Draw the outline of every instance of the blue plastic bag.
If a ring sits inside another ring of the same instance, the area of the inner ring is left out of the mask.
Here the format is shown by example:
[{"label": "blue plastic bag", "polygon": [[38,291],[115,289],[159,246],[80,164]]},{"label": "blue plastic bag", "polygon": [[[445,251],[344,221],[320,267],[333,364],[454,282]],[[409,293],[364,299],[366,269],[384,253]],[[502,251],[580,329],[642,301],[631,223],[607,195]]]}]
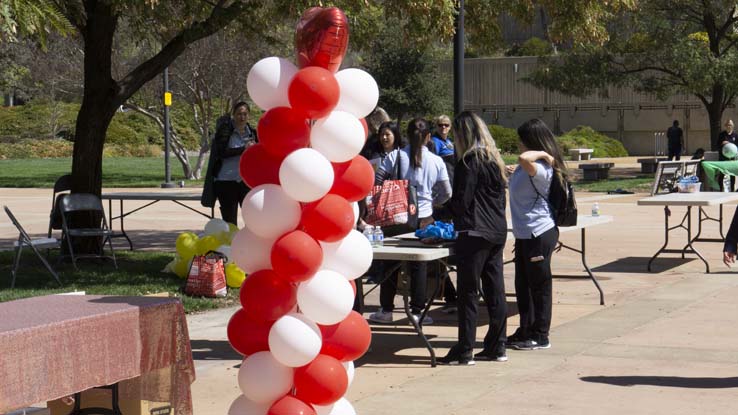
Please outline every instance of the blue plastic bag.
[{"label": "blue plastic bag", "polygon": [[455,240],[457,237],[457,232],[454,231],[454,227],[453,223],[446,223],[439,221],[433,223],[422,229],[415,230],[415,236],[421,239],[425,239],[432,238],[446,240]]}]

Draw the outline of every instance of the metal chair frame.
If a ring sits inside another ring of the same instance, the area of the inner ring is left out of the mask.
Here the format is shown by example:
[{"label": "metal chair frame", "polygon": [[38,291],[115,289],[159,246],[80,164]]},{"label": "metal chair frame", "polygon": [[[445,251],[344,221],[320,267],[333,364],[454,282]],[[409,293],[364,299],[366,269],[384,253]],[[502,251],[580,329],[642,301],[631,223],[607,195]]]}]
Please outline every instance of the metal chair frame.
[{"label": "metal chair frame", "polygon": [[[77,263],[77,259],[88,258],[107,258],[112,259],[115,268],[117,269],[117,264],[111,238],[112,232],[108,225],[102,203],[100,198],[93,194],[79,193],[73,193],[65,196],[61,199],[59,206],[62,216],[62,241],[66,240],[67,245],[72,261],[74,268],[78,270]],[[100,221],[100,227],[92,228],[74,228],[70,227],[68,215],[77,212],[88,212],[97,215]],[[85,254],[79,255],[75,254],[72,241],[73,238],[82,238],[85,237],[98,237],[100,241],[99,254]],[[107,241],[110,249],[110,256],[104,255],[104,246]]]},{"label": "metal chair frame", "polygon": [[[49,219],[48,237],[51,237],[53,229],[61,229],[61,214],[58,210],[57,201],[62,192],[69,191],[71,190],[71,174],[67,174],[59,177],[56,181],[53,188],[52,199],[52,204]],[[56,227],[54,222],[55,215],[59,215],[57,225]]]},{"label": "metal chair frame", "polygon": [[45,249],[56,248],[60,247],[60,241],[54,238],[31,238],[7,206],[4,206],[4,209],[14,226],[18,229],[19,233],[18,241],[14,243],[15,249],[15,253],[13,262],[13,266],[11,270],[11,284],[10,288],[13,289],[16,281],[17,271],[19,267],[22,250],[26,246],[31,248],[60,286],[63,285],[58,274],[51,266],[43,255],[39,252],[38,248]]}]

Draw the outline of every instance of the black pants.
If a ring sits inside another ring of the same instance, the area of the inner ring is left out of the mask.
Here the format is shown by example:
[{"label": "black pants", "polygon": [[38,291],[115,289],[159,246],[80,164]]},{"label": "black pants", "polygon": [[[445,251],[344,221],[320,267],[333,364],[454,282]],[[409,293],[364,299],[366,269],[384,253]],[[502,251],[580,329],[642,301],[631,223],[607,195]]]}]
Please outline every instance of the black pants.
[{"label": "black pants", "polygon": [[220,181],[216,180],[214,183],[214,187],[215,195],[219,203],[221,215],[222,219],[237,226],[238,209],[249,189],[244,182],[230,181]]},{"label": "black pants", "polygon": [[484,340],[484,348],[493,349],[497,344],[506,342],[506,327],[507,309],[504,282],[503,267],[503,252],[504,244],[492,244],[483,238],[460,234],[455,245],[455,252],[457,259],[458,313],[458,326],[459,352],[464,353],[471,352],[474,348],[476,337],[476,327],[478,311],[478,300],[480,288],[485,301],[490,321],[488,330]]},{"label": "black pants", "polygon": [[552,284],[551,257],[558,241],[559,229],[555,227],[538,236],[528,239],[515,239],[515,284],[517,304],[519,310],[521,335],[537,341],[548,340],[552,311]]},{"label": "black pants", "polygon": [[674,159],[679,162],[682,150],[681,147],[677,147],[679,148],[669,148],[668,151],[668,156],[670,162]]}]

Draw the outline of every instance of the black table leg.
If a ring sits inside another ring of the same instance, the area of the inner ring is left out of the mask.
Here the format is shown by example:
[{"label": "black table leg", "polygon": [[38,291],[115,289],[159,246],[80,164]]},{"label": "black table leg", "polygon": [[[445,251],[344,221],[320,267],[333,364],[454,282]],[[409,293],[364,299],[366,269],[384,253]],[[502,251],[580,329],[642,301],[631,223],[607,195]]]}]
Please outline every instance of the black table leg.
[{"label": "black table leg", "polygon": [[[693,239],[691,236],[692,231],[691,222],[691,214],[692,206],[687,206],[687,211],[679,225],[669,227],[669,217],[671,213],[667,205],[664,209],[665,213],[665,240],[664,244],[653,256],[649,261],[647,268],[649,272],[652,272],[651,265],[654,260],[662,253],[680,253],[683,259],[686,253],[695,253],[705,264],[707,273],[709,273],[709,264],[705,259],[694,247],[692,243]],[[667,249],[669,241],[669,232],[679,228],[687,230],[687,245],[682,249]]]}]

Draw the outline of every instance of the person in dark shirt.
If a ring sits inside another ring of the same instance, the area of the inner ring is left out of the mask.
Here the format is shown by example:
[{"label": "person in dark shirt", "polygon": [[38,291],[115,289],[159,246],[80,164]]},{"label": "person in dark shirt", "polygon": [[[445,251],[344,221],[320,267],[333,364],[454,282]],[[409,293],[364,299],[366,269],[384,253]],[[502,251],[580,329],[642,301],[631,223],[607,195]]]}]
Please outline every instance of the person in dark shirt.
[{"label": "person in dark shirt", "polygon": [[723,146],[729,143],[736,144],[738,141],[738,137],[734,130],[734,124],[732,120],[727,120],[725,124],[725,129],[720,133],[718,137],[719,149],[719,160],[723,161],[728,159],[723,155],[722,150]]},{"label": "person in dark shirt", "polygon": [[683,131],[679,126],[679,122],[674,119],[672,127],[669,128],[666,133],[668,141],[668,153],[669,161],[676,159],[679,162],[683,147]]}]

